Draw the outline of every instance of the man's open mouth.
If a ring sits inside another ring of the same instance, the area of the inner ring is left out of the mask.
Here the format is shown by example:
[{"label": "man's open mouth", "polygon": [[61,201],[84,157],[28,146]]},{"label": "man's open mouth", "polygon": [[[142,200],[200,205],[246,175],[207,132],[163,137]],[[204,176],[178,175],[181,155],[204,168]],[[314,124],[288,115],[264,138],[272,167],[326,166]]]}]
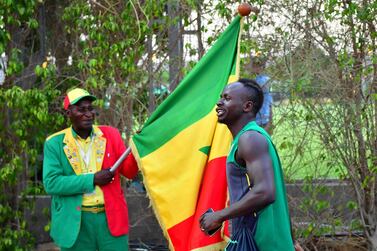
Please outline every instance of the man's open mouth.
[{"label": "man's open mouth", "polygon": [[222,116],[225,112],[225,110],[220,108],[216,108],[217,116]]}]

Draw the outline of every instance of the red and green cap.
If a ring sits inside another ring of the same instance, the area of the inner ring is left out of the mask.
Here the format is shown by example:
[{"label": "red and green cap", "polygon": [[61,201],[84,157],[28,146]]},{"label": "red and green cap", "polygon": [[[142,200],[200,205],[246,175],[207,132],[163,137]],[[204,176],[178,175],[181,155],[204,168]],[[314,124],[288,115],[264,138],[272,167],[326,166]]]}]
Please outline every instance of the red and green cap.
[{"label": "red and green cap", "polygon": [[96,100],[96,97],[92,95],[87,91],[83,89],[79,88],[75,88],[67,92],[67,94],[64,100],[64,109],[67,110],[70,105],[74,105],[75,104],[79,101],[84,98],[87,98],[93,101]]}]

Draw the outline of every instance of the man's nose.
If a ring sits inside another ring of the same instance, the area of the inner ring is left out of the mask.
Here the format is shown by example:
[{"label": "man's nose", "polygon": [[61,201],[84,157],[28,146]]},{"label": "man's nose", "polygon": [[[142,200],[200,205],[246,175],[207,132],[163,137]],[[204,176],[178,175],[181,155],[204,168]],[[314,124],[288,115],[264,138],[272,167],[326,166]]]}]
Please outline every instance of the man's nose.
[{"label": "man's nose", "polygon": [[95,115],[95,111],[93,110],[86,109],[84,113],[84,116],[89,117],[91,117]]}]

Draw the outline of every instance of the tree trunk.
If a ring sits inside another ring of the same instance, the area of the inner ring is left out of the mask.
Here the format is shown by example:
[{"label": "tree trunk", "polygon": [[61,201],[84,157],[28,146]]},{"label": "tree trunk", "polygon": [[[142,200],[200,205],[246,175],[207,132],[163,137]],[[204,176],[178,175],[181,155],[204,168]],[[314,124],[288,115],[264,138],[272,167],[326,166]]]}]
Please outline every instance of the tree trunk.
[{"label": "tree trunk", "polygon": [[173,91],[181,80],[181,69],[183,65],[182,63],[183,51],[183,40],[182,36],[181,29],[182,24],[180,18],[178,21],[174,21],[179,15],[179,8],[178,1],[174,0],[168,3],[168,11],[169,19],[172,23],[169,28],[168,33],[169,47],[168,45],[169,53],[169,76],[170,90]]}]

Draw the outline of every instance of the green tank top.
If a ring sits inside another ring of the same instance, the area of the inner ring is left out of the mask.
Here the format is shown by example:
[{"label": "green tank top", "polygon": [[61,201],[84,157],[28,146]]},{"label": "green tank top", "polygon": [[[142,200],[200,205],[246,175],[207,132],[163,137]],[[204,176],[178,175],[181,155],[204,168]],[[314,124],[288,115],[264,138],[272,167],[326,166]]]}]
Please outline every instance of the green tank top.
[{"label": "green tank top", "polygon": [[287,201],[286,192],[280,160],[278,154],[269,134],[262,128],[258,126],[256,122],[252,121],[247,124],[236,136],[233,141],[230,152],[227,158],[227,165],[230,164],[235,165],[242,169],[246,169],[246,167],[239,165],[235,160],[235,154],[238,148],[238,141],[240,137],[244,132],[252,130],[258,132],[265,137],[268,143],[269,153],[272,160],[274,173],[275,191],[275,202],[258,212],[258,217],[256,231],[254,237],[259,251],[289,251],[294,249],[291,233],[289,211]]}]

